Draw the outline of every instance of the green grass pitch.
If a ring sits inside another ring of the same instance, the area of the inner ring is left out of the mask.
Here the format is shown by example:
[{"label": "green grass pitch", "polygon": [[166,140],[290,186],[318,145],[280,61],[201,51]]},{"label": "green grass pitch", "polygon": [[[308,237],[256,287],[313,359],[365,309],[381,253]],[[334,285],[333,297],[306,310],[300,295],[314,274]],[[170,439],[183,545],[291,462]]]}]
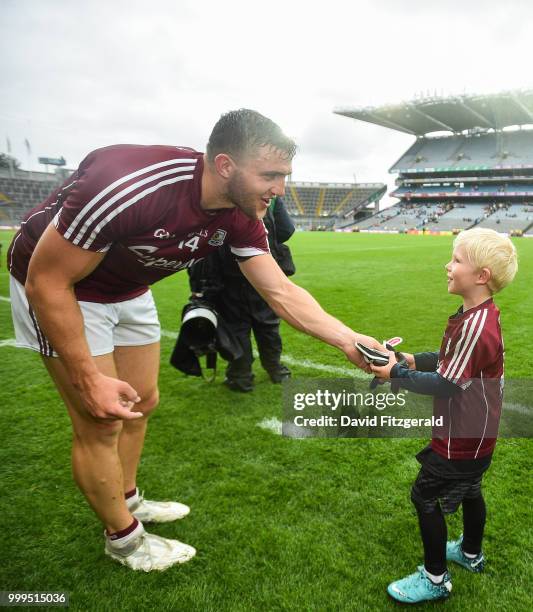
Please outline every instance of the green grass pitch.
[{"label": "green grass pitch", "polygon": [[[387,583],[414,570],[423,559],[416,518],[408,495],[418,467],[414,455],[424,445],[424,440],[287,439],[257,426],[264,418],[281,417],[281,388],[270,383],[256,363],[257,386],[253,394],[237,395],[221,386],[222,374],[213,385],[181,375],[167,364],[174,340],[167,336],[162,339],[161,404],[151,422],[138,482],[152,498],[176,498],[192,506],[191,515],[181,522],[151,527],[152,532],[186,541],[199,549],[194,561],[161,573],[133,573],[103,556],[102,528],[73,484],[70,471],[70,430],[67,416],[35,353],[14,348],[8,341],[13,337],[8,300],[0,299],[1,415],[0,419],[1,529],[0,590],[68,591],[73,610],[394,610],[385,590]],[[311,291],[324,308],[357,330],[378,337],[403,335],[405,351],[438,348],[447,316],[458,307],[458,298],[447,294],[444,267],[451,253],[451,237],[300,233],[290,241],[298,271],[294,280]],[[488,568],[484,575],[473,575],[453,566],[453,593],[445,604],[447,610],[530,610],[533,573],[531,518],[533,441],[509,438],[498,443],[494,462],[484,481],[488,513],[485,544]],[[507,352],[506,377],[528,377],[533,369],[530,340],[533,305],[533,240],[516,240],[521,266],[515,283],[495,298],[500,308]],[[296,377],[333,376],[312,366],[350,367],[340,353],[283,325],[284,349]],[[177,331],[179,312],[188,294],[186,274],[182,273],[153,286],[163,329]],[[9,295],[5,258],[11,233],[3,232],[0,297]],[[450,536],[460,535],[460,513],[449,520]]]}]

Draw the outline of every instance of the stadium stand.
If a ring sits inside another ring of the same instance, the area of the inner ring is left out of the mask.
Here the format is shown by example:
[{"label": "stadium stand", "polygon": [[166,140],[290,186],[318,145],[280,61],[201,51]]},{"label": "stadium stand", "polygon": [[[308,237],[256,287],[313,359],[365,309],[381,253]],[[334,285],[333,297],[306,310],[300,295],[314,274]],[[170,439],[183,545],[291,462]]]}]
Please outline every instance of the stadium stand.
[{"label": "stadium stand", "polygon": [[517,168],[533,168],[533,152],[531,148],[531,132],[525,131],[480,134],[434,138],[420,137],[390,170],[395,173],[418,173],[423,172],[483,170]]},{"label": "stadium stand", "polygon": [[375,210],[379,210],[379,202],[386,191],[386,185],[382,183],[322,183],[288,182],[286,186],[284,201],[298,229],[333,229],[347,223],[351,223],[354,216],[362,211],[371,213],[367,208],[373,205]]},{"label": "stadium stand", "polygon": [[509,233],[518,228],[523,227],[527,227],[533,224],[533,206],[529,206],[522,204],[509,204],[498,209],[492,214],[479,223],[478,226],[491,228],[501,232]]},{"label": "stadium stand", "polygon": [[354,223],[350,222],[346,227],[353,227],[358,229],[369,230],[382,228],[387,229],[394,224],[393,220],[401,214],[401,207],[397,206],[395,207],[391,207],[376,213],[362,220],[359,220]]},{"label": "stadium stand", "polygon": [[0,169],[0,224],[13,227],[19,226],[25,213],[48,197],[64,180],[65,171],[56,174],[41,172],[30,172],[18,169],[11,171],[7,169]]},{"label": "stadium stand", "polygon": [[415,135],[417,139],[388,171],[398,175],[397,188],[389,195],[400,199],[399,203],[363,222],[354,224],[354,229],[374,231],[403,231],[418,230],[455,232],[477,225],[520,236],[533,230],[533,91],[517,91],[485,96],[464,95],[447,98],[432,98],[420,99],[394,106],[358,109],[336,109],[335,113]]},{"label": "stadium stand", "polygon": [[490,209],[484,204],[469,204],[454,205],[446,212],[440,216],[429,218],[424,225],[424,229],[432,231],[453,231],[459,229],[467,229],[479,223],[486,215],[490,214]]},{"label": "stadium stand", "polygon": [[[309,183],[287,182],[285,200],[289,212],[293,217],[298,229],[332,229],[342,223],[351,222],[354,216],[362,211],[366,214],[373,212],[365,209],[372,206],[379,210],[379,202],[386,190],[386,185],[382,183]],[[73,171],[62,168],[55,173],[34,172],[0,169],[0,224],[14,227],[18,225],[26,212],[45,199]]]}]

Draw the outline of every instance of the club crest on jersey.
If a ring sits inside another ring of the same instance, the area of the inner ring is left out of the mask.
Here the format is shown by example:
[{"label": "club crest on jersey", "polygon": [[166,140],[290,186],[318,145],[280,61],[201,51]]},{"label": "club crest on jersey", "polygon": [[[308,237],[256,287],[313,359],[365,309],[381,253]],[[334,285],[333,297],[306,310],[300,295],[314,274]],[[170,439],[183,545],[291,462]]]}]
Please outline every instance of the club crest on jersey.
[{"label": "club crest on jersey", "polygon": [[154,237],[164,239],[170,238],[172,236],[171,235],[167,230],[163,228],[158,228],[160,229],[156,229],[154,233]]},{"label": "club crest on jersey", "polygon": [[226,231],[221,229],[217,229],[211,237],[209,241],[208,242],[209,245],[214,246],[220,246],[223,244],[226,237],[227,233]]}]

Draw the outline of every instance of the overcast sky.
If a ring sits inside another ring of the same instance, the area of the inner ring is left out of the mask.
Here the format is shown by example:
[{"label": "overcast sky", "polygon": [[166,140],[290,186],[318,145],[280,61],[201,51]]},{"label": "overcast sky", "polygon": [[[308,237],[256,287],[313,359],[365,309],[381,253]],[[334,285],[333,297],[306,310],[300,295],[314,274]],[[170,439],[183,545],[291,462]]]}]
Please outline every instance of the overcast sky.
[{"label": "overcast sky", "polygon": [[[420,94],[490,93],[508,89],[532,87],[530,71],[533,2],[526,0],[350,0],[268,0],[261,2],[253,0],[152,0],[146,3],[135,0],[0,0],[2,31],[0,42],[0,151],[7,152],[6,138],[10,139],[12,151],[24,168],[40,169],[37,156],[64,157],[73,169],[91,149],[115,143],[176,144],[203,150],[211,129],[221,112],[242,107],[254,108],[278,122],[285,132],[296,139],[300,150],[293,164],[293,180],[329,182],[358,182],[393,181],[387,170],[414,139],[408,135],[332,114],[333,107],[378,105],[408,100]],[[25,139],[31,144],[31,155],[26,154]]]}]

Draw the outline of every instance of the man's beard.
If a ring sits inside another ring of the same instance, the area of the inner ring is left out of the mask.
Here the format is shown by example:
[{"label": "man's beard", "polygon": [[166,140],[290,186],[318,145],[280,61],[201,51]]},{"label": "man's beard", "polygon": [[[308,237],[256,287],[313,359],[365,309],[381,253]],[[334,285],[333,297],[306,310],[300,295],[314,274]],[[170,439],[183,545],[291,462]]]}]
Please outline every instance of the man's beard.
[{"label": "man's beard", "polygon": [[237,171],[232,178],[228,181],[227,188],[227,196],[231,203],[238,207],[247,217],[253,220],[256,220],[260,218],[258,214],[256,201],[259,197],[246,190],[246,185],[241,173]]}]

